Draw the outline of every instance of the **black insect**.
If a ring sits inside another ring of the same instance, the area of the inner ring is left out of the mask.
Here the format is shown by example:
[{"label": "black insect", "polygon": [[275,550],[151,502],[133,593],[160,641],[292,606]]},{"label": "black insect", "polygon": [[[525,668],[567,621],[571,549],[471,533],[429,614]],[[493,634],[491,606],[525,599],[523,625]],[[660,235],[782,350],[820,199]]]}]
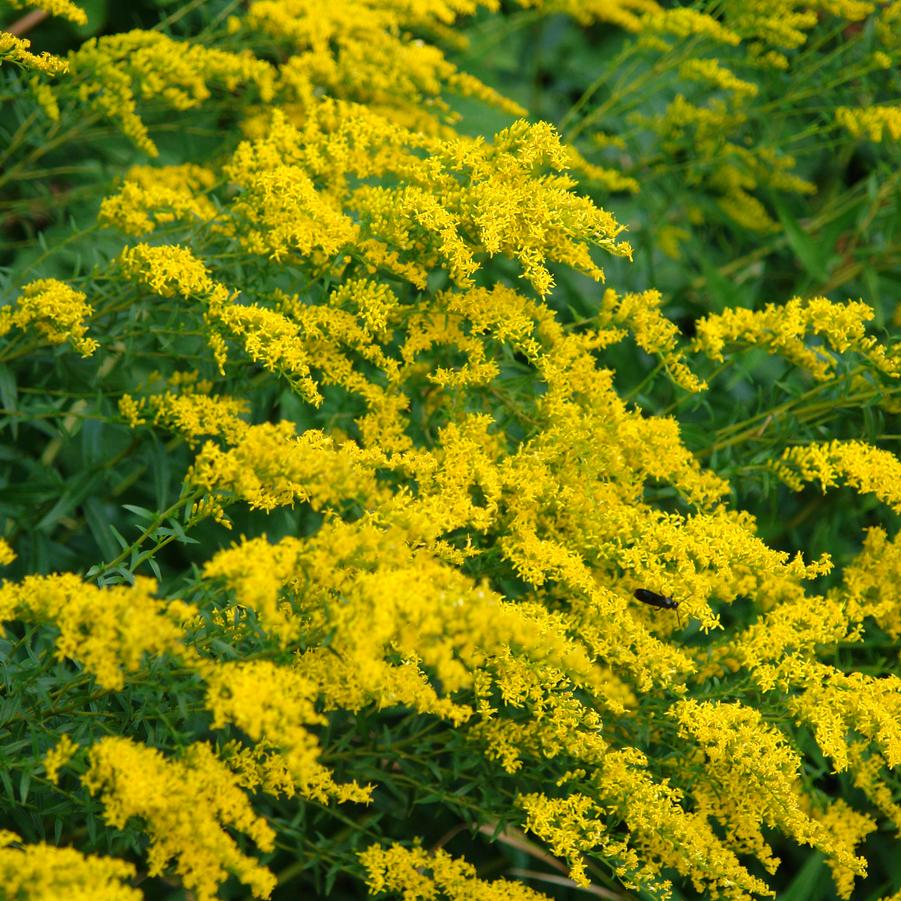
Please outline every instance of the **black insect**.
[{"label": "black insect", "polygon": [[643,603],[657,608],[669,610],[676,610],[681,625],[681,618],[678,613],[679,602],[670,597],[661,595],[648,589],[636,589],[633,596],[638,600]]}]

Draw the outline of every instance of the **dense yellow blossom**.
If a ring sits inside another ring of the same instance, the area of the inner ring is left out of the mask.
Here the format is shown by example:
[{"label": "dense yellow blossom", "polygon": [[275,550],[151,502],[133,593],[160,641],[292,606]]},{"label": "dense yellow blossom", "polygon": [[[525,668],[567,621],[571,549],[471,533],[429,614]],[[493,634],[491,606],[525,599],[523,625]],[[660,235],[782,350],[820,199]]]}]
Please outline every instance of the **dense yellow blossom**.
[{"label": "dense yellow blossom", "polygon": [[446,898],[450,901],[542,901],[546,896],[522,884],[502,879],[488,882],[477,878],[475,867],[462,859],[453,857],[441,849],[430,853],[420,847],[407,848],[396,844],[386,849],[374,844],[358,855],[366,871],[366,881],[371,893],[390,892],[397,893],[406,901],[417,899],[435,901],[439,898]]},{"label": "dense yellow blossom", "polygon": [[124,134],[150,156],[158,156],[158,150],[138,112],[138,99],[155,98],[174,110],[187,110],[199,106],[211,96],[211,83],[231,93],[246,85],[254,85],[263,100],[271,99],[274,93],[274,70],[270,64],[253,56],[250,52],[234,53],[175,40],[158,31],[136,30],[130,32],[90,39],[69,57],[70,70],[76,81],[79,99],[97,112],[118,122]]},{"label": "dense yellow blossom", "polygon": [[124,274],[145,285],[163,297],[173,297],[176,293],[187,299],[196,296],[205,297],[211,294],[216,285],[204,263],[187,248],[176,245],[153,246],[142,243],[124,248],[119,259]]},{"label": "dense yellow blossom", "polygon": [[862,493],[874,493],[880,500],[901,513],[901,461],[892,452],[874,447],[864,442],[852,440],[846,441],[836,440],[822,444],[800,445],[786,449],[779,460],[771,465],[773,470],[792,490],[800,491],[805,482],[817,481],[824,493],[829,488],[838,486],[840,479]]},{"label": "dense yellow blossom", "polygon": [[17,8],[32,7],[46,12],[54,16],[65,18],[77,25],[85,25],[88,20],[85,11],[79,6],[69,0],[8,0],[9,5]]},{"label": "dense yellow blossom", "polygon": [[128,883],[137,875],[136,867],[128,862],[110,857],[83,854],[73,848],[58,847],[45,843],[28,844],[21,841],[17,834],[3,829],[0,833],[0,881],[5,896],[11,898],[27,898],[31,901],[59,901],[62,897],[74,901],[141,901],[142,893]]},{"label": "dense yellow blossom", "polygon": [[765,46],[776,47],[780,49],[793,49],[806,43],[808,33],[817,22],[816,2],[811,3],[806,0],[748,0],[748,2],[731,6],[727,21],[746,39],[755,39]]},{"label": "dense yellow blossom", "polygon": [[325,718],[314,709],[315,684],[294,670],[277,666],[267,661],[226,664],[207,668],[207,707],[213,714],[213,728],[220,728],[227,724],[235,725],[264,747],[278,750],[299,791],[306,796],[325,802],[331,795],[342,801],[366,802],[371,799],[372,786],[362,787],[355,783],[340,785],[334,782],[330,772],[318,762],[319,744],[314,734],[304,726],[325,723]]},{"label": "dense yellow blossom", "polygon": [[38,76],[35,76],[28,82],[35,99],[47,117],[53,122],[59,121],[60,115],[59,107],[56,95],[51,86]]},{"label": "dense yellow blossom", "polygon": [[362,452],[350,443],[337,446],[331,438],[316,430],[309,430],[298,436],[291,422],[284,420],[275,425],[266,423],[250,427],[232,449],[225,450],[213,442],[207,442],[197,457],[190,473],[190,482],[211,492],[229,492],[248,502],[252,508],[270,510],[297,502],[308,502],[316,509],[343,499],[377,494],[375,475],[369,467],[364,466]]},{"label": "dense yellow blossom", "polygon": [[528,8],[537,7],[548,12],[564,12],[583,24],[591,24],[597,22],[608,22],[632,32],[639,32],[643,26],[643,14],[661,12],[661,6],[654,0],[517,0],[519,5]]},{"label": "dense yellow blossom", "polygon": [[411,659],[395,664],[385,660],[369,659],[362,674],[354,658],[343,659],[323,648],[313,648],[304,653],[297,663],[297,670],[315,683],[326,710],[348,710],[356,712],[373,703],[379,709],[402,707],[448,720],[457,726],[470,720],[474,714],[473,708],[440,695],[416,659]]},{"label": "dense yellow blossom", "polygon": [[67,72],[69,67],[68,62],[45,51],[38,55],[30,53],[31,42],[27,39],[17,37],[5,31],[0,31],[0,63],[6,60],[10,61],[24,68],[29,69],[52,76]]},{"label": "dense yellow blossom", "polygon": [[795,365],[805,368],[818,380],[825,380],[833,375],[836,359],[832,352],[821,346],[813,347],[804,341],[807,334],[820,336],[837,353],[855,352],[861,355],[876,369],[892,377],[901,376],[901,359],[896,351],[890,351],[871,336],[866,335],[865,326],[874,316],[873,308],[862,302],[833,303],[822,296],[808,299],[795,298],[784,304],[768,304],[759,311],[738,307],[703,318],[696,323],[697,335],[693,342],[693,349],[703,352],[713,359],[723,361],[726,347],[749,345],[768,347],[781,354]]},{"label": "dense yellow blossom", "polygon": [[811,726],[822,751],[831,759],[836,770],[841,771],[849,768],[848,736],[853,731],[867,739],[884,757],[888,766],[893,768],[901,764],[901,678],[894,675],[875,677],[860,673],[844,673],[824,664],[811,663],[799,681],[806,689],[790,701],[791,712]]},{"label": "dense yellow blossom", "polygon": [[201,384],[182,391],[167,391],[161,394],[150,395],[139,402],[127,395],[120,399],[120,411],[130,418],[152,411],[154,422],[181,435],[193,446],[201,439],[216,436],[233,443],[239,441],[246,433],[250,427],[244,418],[248,411],[248,402],[242,399],[205,393]]},{"label": "dense yellow blossom", "polygon": [[84,293],[73,289],[64,282],[50,278],[34,281],[24,286],[14,307],[4,307],[0,312],[0,336],[4,335],[14,326],[24,329],[31,327],[51,343],[60,344],[68,340],[84,356],[91,356],[99,345],[95,339],[87,337],[87,329],[85,322],[94,312],[92,307],[85,302],[87,298]]},{"label": "dense yellow blossom", "polygon": [[460,15],[474,12],[478,5],[495,6],[492,2],[477,3],[472,0],[445,0],[433,3],[375,3],[359,0],[329,5],[310,0],[256,0],[248,5],[246,17],[234,20],[234,29],[258,31],[286,47],[291,54],[282,72],[297,97],[308,98],[317,92],[365,104],[397,123],[429,132],[441,132],[445,123],[455,120],[444,93],[475,97],[517,116],[526,111],[472,76],[457,69],[434,44],[413,36],[412,31],[456,37],[447,27]]},{"label": "dense yellow blossom", "polygon": [[901,49],[901,40],[898,33],[898,25],[901,21],[901,2],[897,0],[890,0],[881,7],[881,15],[876,25],[876,32],[881,42],[885,47],[896,50]]},{"label": "dense yellow blossom", "polygon": [[[518,804],[526,814],[524,827],[547,843],[552,853],[565,859],[570,869],[570,878],[580,886],[590,886],[582,857],[583,853],[616,844],[614,839],[609,836],[602,820],[605,813],[604,808],[585,795],[570,795],[565,798],[551,798],[541,794],[534,793],[518,797]],[[610,851],[618,852],[618,848],[612,847]]]},{"label": "dense yellow blossom", "polygon": [[678,347],[679,332],[677,327],[662,315],[660,309],[662,301],[660,293],[656,291],[648,291],[637,294],[629,294],[619,297],[613,289],[608,289],[603,296],[598,318],[601,324],[609,323],[626,326],[634,336],[637,344],[648,354],[658,354],[671,371],[674,381],[689,391],[702,391],[707,385],[695,376],[686,364]]},{"label": "dense yellow blossom", "polygon": [[753,97],[757,95],[759,89],[756,84],[739,78],[729,69],[713,59],[692,59],[687,61],[680,66],[679,73],[683,78],[709,82],[740,97]]},{"label": "dense yellow blossom", "polygon": [[[553,700],[553,695],[546,691],[548,697],[529,712],[533,719],[521,724],[510,718],[494,715],[497,711],[483,703],[481,711],[485,721],[473,725],[470,735],[485,748],[486,758],[497,761],[507,773],[521,772],[526,760],[564,756],[582,762],[590,763],[599,759],[607,745],[600,736],[600,719],[594,711],[587,709],[571,694],[562,694],[559,703]],[[511,712],[508,707],[504,712]]]},{"label": "dense yellow blossom", "polygon": [[742,635],[736,636],[732,643],[731,653],[753,673],[755,680],[765,690],[771,690],[777,686],[788,687],[797,673],[805,673],[818,645],[827,645],[853,638],[854,632],[840,604],[833,600],[807,596],[800,592],[774,599],[779,601]]},{"label": "dense yellow blossom", "polygon": [[[609,753],[594,778],[600,802],[606,809],[616,814],[628,827],[628,844],[642,864],[632,868],[641,878],[659,880],[662,868],[671,868],[691,882],[698,893],[707,891],[719,897],[740,899],[755,895],[772,895],[766,884],[746,870],[728,844],[718,838],[707,818],[697,811],[687,812],[681,803],[684,794],[665,779],[658,781],[647,771],[647,757],[633,749]],[[630,885],[631,877],[623,873],[625,883]]]},{"label": "dense yellow blossom", "polygon": [[287,538],[274,545],[262,538],[248,541],[217,554],[205,565],[203,573],[206,579],[223,579],[241,605],[256,611],[266,629],[277,636],[284,645],[297,635],[300,625],[288,602],[279,600],[280,590],[294,578],[300,549],[299,542]]},{"label": "dense yellow blossom", "polygon": [[727,45],[738,45],[741,40],[740,36],[729,29],[724,27],[712,16],[687,7],[662,10],[645,16],[643,22],[644,29],[649,33],[669,34],[681,37],[692,35],[702,36]]},{"label": "dense yellow blossom", "polygon": [[64,734],[53,748],[46,753],[43,760],[45,772],[48,780],[56,785],[58,781],[58,770],[70,760],[78,749],[78,745],[74,743],[68,734]]},{"label": "dense yellow blossom", "polygon": [[858,108],[839,107],[835,113],[837,123],[846,129],[855,137],[866,136],[870,141],[879,142],[885,139],[895,141],[901,140],[901,106],[874,105]]},{"label": "dense yellow blossom", "polygon": [[250,747],[237,740],[226,742],[219,750],[218,757],[234,772],[238,785],[253,792],[262,791],[271,796],[293,798],[296,794],[295,780],[283,755],[268,748],[262,742]]},{"label": "dense yellow blossom", "polygon": [[273,849],[275,834],[263,818],[255,814],[248,799],[225,764],[218,759],[208,744],[191,744],[182,759],[168,759],[157,750],[125,738],[107,737],[94,744],[89,753],[90,767],[81,780],[87,789],[102,800],[105,822],[121,830],[132,817],[139,817],[150,839],[148,874],[161,875],[172,861],[185,886],[201,901],[214,901],[219,885],[232,873],[259,898],[268,898],[277,879],[253,858],[243,854],[226,827],[248,835],[263,852]]},{"label": "dense yellow blossom", "polygon": [[669,713],[678,721],[680,734],[691,737],[703,752],[703,767],[692,790],[700,812],[721,822],[733,847],[755,855],[773,872],[777,865],[762,834],[762,827],[776,827],[799,843],[812,845],[823,851],[834,865],[847,872],[849,878],[867,873],[864,860],[853,856],[853,842],[850,848],[819,820],[811,818],[805,811],[805,799],[801,786],[801,756],[790,748],[784,735],[766,724],[757,710],[735,703],[723,704],[685,700],[673,706]]},{"label": "dense yellow blossom", "polygon": [[871,617],[879,627],[895,639],[901,637],[901,607],[894,596],[901,581],[901,533],[889,540],[886,531],[878,526],[868,529],[859,554],[843,571],[843,582],[841,597],[847,607],[849,619],[862,623],[866,617]]},{"label": "dense yellow blossom", "polygon": [[848,748],[848,760],[855,787],[859,789],[873,806],[897,831],[901,832],[901,805],[897,802],[895,793],[890,786],[891,775],[888,771],[885,760],[879,752],[868,751],[868,742],[853,742]]},{"label": "dense yellow blossom", "polygon": [[212,187],[215,177],[209,169],[191,164],[161,167],[135,166],[128,171],[124,183],[117,193],[106,197],[101,205],[99,216],[101,223],[112,226],[129,235],[140,236],[151,232],[159,225],[181,220],[191,221],[192,216],[206,223],[216,217],[216,208],[203,192]]},{"label": "dense yellow blossom", "polygon": [[4,566],[10,564],[16,559],[16,554],[5,539],[0,539],[0,565]]},{"label": "dense yellow blossom", "polygon": [[250,359],[271,371],[285,375],[294,386],[300,395],[315,405],[321,403],[322,397],[315,382],[310,373],[310,367],[315,357],[308,352],[303,335],[297,324],[282,314],[261,306],[232,304],[219,311],[212,319],[225,335],[238,341]]},{"label": "dense yellow blossom", "polygon": [[49,621],[58,628],[59,634],[55,641],[56,653],[59,658],[68,657],[79,661],[103,688],[110,690],[122,689],[126,674],[139,668],[144,654],[160,655],[167,652],[178,653],[182,646],[183,630],[179,624],[196,612],[192,606],[179,601],[161,601],[153,597],[157,584],[150,578],[137,578],[132,586],[111,586],[103,589],[85,582],[73,573],[47,576],[28,576],[19,583],[7,582],[0,586],[0,621],[19,619],[34,622]]},{"label": "dense yellow blossom", "polygon": [[826,858],[833,876],[839,896],[845,899],[852,897],[855,876],[861,873],[841,862],[841,858],[852,858],[858,845],[862,843],[866,836],[876,830],[877,824],[872,818],[856,811],[840,799],[832,803],[826,811],[816,819],[828,830],[831,842],[837,847],[842,847],[843,855]]},{"label": "dense yellow blossom", "polygon": [[[444,267],[456,283],[466,288],[482,257],[503,254],[519,261],[525,276],[539,294],[547,294],[553,284],[547,261],[562,262],[599,280],[604,274],[587,251],[594,244],[613,254],[630,256],[630,245],[617,240],[623,229],[612,215],[570,190],[574,183],[567,175],[544,174],[564,171],[570,163],[570,155],[550,125],[519,122],[497,134],[492,143],[462,138],[444,141],[408,131],[355,106],[324,101],[302,127],[295,127],[276,111],[262,139],[242,144],[224,171],[244,189],[234,206],[248,250],[278,259],[291,252],[312,257],[313,264],[326,265],[338,253],[355,245],[376,265],[390,265],[385,250],[402,264],[414,257],[418,268]],[[363,185],[350,190],[345,177],[373,174],[403,176],[403,186]],[[338,145],[335,158],[329,132],[346,135],[354,154]],[[371,155],[359,153],[371,145],[382,165],[374,170]],[[430,151],[425,160],[412,152],[420,146]],[[328,173],[322,171],[322,159],[329,159]],[[401,275],[407,271],[396,264],[392,267]]]},{"label": "dense yellow blossom", "polygon": [[[222,99],[240,126],[200,161],[131,167],[100,206],[102,263],[71,281],[33,281],[0,316],[0,335],[16,326],[89,355],[98,348],[86,329],[110,326],[95,381],[103,412],[65,452],[91,459],[119,507],[144,517],[127,492],[151,480],[144,441],[180,465],[180,492],[160,466],[153,489],[166,512],[99,576],[105,588],[73,575],[33,575],[0,586],[0,620],[11,622],[9,646],[31,666],[51,647],[87,672],[48,696],[54,718],[99,688],[103,739],[41,716],[37,788],[62,798],[78,770],[113,832],[141,828],[150,841],[144,873],[178,880],[192,897],[212,900],[229,877],[267,898],[277,881],[242,844],[295,855],[285,879],[314,859],[404,898],[539,899],[520,883],[481,880],[466,860],[374,831],[406,817],[406,802],[444,803],[461,825],[508,841],[516,818],[584,888],[597,875],[665,899],[675,877],[711,899],[771,896],[778,840],[821,850],[844,897],[866,868],[857,848],[872,829],[901,821],[891,770],[901,763],[901,680],[847,664],[870,635],[900,636],[901,539],[876,526],[831,588],[804,586],[831,571],[831,559],[775,549],[742,504],[729,470],[713,470],[674,416],[623,399],[617,362],[637,344],[685,391],[706,389],[686,350],[725,364],[741,347],[766,347],[827,386],[853,354],[858,382],[901,377],[901,356],[866,332],[877,312],[865,303],[816,297],[705,316],[689,344],[656,289],[606,291],[578,313],[554,279],[600,283],[610,256],[631,257],[619,220],[577,189],[577,177],[608,191],[638,191],[678,159],[683,187],[706,196],[651,223],[664,254],[691,257],[695,227],[722,216],[786,248],[769,195],[814,193],[806,149],[765,144],[760,110],[785,113],[769,94],[808,51],[818,18],[836,30],[875,17],[866,71],[891,71],[893,5],[853,0],[750,0],[703,11],[642,0],[518,0],[525,8],[627,29],[621,84],[595,83],[626,106],[605,119],[606,100],[570,125],[492,118],[492,136],[457,127],[456,97],[475,98],[514,118],[527,112],[454,66],[437,46],[462,46],[455,19],[500,6],[495,0],[254,0],[192,42],[150,30],[94,39],[70,56],[71,77],[52,87],[35,75],[30,96],[61,131],[79,102],[89,124],[108,118],[149,155],[158,153],[144,119]],[[901,464],[890,452],[849,440],[789,448],[771,468],[791,486],[847,482],[901,510]],[[130,867],[40,846],[18,849],[7,835],[0,870],[75,897],[92,878],[114,898],[133,899]],[[819,804],[807,735],[864,806]],[[857,135],[897,137],[891,105],[838,109],[837,124]],[[89,494],[63,523],[99,542],[109,504]],[[57,63],[0,34],[0,54],[52,73]],[[564,139],[575,132],[617,153],[612,167],[593,164]],[[112,710],[148,700],[145,731],[117,728]],[[657,102],[632,109],[632,86],[651,76],[666,89]],[[121,439],[121,457],[89,457],[100,428]],[[25,559],[43,567],[40,542],[5,524]],[[54,481],[72,464],[53,444],[39,459]],[[673,599],[661,609],[638,602],[636,588]],[[249,534],[223,550],[221,526]],[[632,153],[644,141],[661,160]],[[38,416],[58,414],[56,394]],[[0,564],[15,559],[0,539]]]},{"label": "dense yellow blossom", "polygon": [[228,178],[243,189],[234,207],[234,214],[242,219],[242,239],[249,251],[279,260],[288,253],[315,257],[325,262],[357,239],[357,228],[328,195],[318,191],[308,172],[299,164],[301,133],[287,122],[281,113],[276,112],[262,141],[242,143],[224,171]]}]

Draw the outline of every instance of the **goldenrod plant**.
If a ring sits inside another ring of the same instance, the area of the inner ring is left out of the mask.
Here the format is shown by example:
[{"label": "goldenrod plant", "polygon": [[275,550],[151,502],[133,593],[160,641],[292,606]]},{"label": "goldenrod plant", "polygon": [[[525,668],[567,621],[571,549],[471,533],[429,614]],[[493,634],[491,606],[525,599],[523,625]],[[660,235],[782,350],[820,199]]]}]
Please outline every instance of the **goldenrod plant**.
[{"label": "goldenrod plant", "polygon": [[0,2],[0,290],[0,622],[0,899],[155,901],[311,897],[538,901],[542,899],[896,899],[901,898],[901,676],[901,419],[899,114],[901,3],[872,0],[584,0],[140,0],[136,3]]}]

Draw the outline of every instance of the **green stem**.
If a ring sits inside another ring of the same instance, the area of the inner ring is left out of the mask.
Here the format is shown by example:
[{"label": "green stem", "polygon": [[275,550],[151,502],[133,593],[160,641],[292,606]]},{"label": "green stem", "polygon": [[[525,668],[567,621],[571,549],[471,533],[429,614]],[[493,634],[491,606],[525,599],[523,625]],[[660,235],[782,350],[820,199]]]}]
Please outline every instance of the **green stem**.
[{"label": "green stem", "polygon": [[[100,578],[105,574],[114,570],[127,559],[168,519],[187,505],[193,503],[203,495],[202,489],[196,489],[183,496],[164,511],[158,514],[154,519],[144,530],[136,541],[94,574],[94,578]],[[151,549],[140,556],[135,562],[133,570],[159,550],[175,540],[177,536],[172,535],[159,542]]]}]

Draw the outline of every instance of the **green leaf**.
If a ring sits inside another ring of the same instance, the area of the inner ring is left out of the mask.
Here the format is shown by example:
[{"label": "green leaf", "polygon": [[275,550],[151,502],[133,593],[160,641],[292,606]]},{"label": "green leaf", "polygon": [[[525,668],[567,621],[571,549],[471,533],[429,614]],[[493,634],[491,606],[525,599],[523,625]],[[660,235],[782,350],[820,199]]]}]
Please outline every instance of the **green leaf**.
[{"label": "green leaf", "polygon": [[104,505],[99,498],[92,496],[85,500],[82,507],[87,525],[105,560],[110,560],[115,558],[119,552],[110,530],[109,518],[105,511]]},{"label": "green leaf", "polygon": [[732,281],[721,274],[716,266],[707,255],[698,253],[697,258],[703,277],[703,286],[700,290],[700,302],[712,312],[719,313],[730,307],[751,305],[745,291]]},{"label": "green leaf", "polygon": [[171,488],[171,466],[170,459],[163,444],[155,434],[152,434],[152,443],[148,450],[148,455],[150,459],[149,467],[153,477],[156,502],[160,511],[168,506],[168,498]]},{"label": "green leaf", "polygon": [[[121,550],[125,550],[131,546],[131,545],[112,524],[109,524],[109,529],[120,546]],[[113,558],[118,554],[112,554]]]},{"label": "green leaf", "polygon": [[10,773],[7,769],[0,769],[0,782],[2,782],[6,796],[10,799],[14,799],[14,790]]},{"label": "green leaf", "polygon": [[[15,376],[5,364],[0,364],[0,400],[5,410],[14,413],[17,411],[17,385]],[[10,426],[12,435],[14,440],[18,438],[18,417],[12,416],[10,420]]]},{"label": "green leaf", "polygon": [[781,201],[774,197],[772,202],[785,231],[786,240],[807,273],[820,282],[827,281],[829,274],[829,264],[832,257],[832,250],[825,241],[818,241],[808,234]]},{"label": "green leaf", "polygon": [[143,519],[152,520],[155,518],[156,514],[152,511],[146,508],[129,504],[123,504],[122,507],[130,512]]},{"label": "green leaf", "polygon": [[786,891],[779,896],[779,901],[807,901],[812,898],[824,898],[823,887],[824,878],[826,874],[824,860],[820,852],[811,852],[803,865]]},{"label": "green leaf", "polygon": [[60,519],[68,515],[88,497],[94,491],[103,477],[101,473],[89,471],[81,474],[81,478],[72,480],[62,495],[47,514],[43,516],[37,525],[38,530],[50,531]]}]

